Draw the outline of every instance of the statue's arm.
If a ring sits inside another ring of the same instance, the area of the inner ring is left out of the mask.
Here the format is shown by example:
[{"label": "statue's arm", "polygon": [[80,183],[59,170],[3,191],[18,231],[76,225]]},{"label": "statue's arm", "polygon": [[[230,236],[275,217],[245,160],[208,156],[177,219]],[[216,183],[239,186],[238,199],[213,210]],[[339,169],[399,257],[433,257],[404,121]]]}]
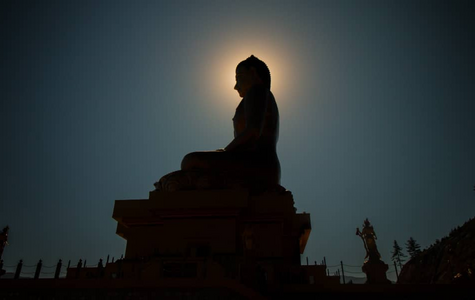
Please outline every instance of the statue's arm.
[{"label": "statue's arm", "polygon": [[244,131],[233,139],[229,145],[224,149],[227,151],[232,151],[251,144],[258,139],[262,132],[267,106],[267,91],[264,86],[253,86],[248,92],[244,100],[244,107],[246,123],[246,127]]}]

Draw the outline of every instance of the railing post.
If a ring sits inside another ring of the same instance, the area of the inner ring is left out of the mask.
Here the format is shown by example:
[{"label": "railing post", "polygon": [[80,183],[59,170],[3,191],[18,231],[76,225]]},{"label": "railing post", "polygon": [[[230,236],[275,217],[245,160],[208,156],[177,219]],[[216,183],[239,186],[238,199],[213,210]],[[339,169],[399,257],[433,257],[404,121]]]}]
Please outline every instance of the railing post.
[{"label": "railing post", "polygon": [[37,265],[34,277],[34,279],[38,279],[41,271],[42,265],[42,260],[40,259]]},{"label": "railing post", "polygon": [[308,267],[309,264],[308,257],[306,257],[306,264]]},{"label": "railing post", "polygon": [[4,263],[3,260],[0,259],[0,277],[5,273],[7,272],[3,270]]},{"label": "railing post", "polygon": [[327,270],[327,275],[330,276],[329,269],[327,267],[326,258],[325,255],[322,261],[322,265],[325,265],[325,269]]},{"label": "railing post", "polygon": [[23,263],[23,262],[24,261],[20,260],[17,266],[16,271],[14,277],[14,279],[18,279],[20,275]]},{"label": "railing post", "polygon": [[345,279],[344,268],[343,267],[343,263],[341,260],[341,268],[342,272],[343,284],[346,284]]},{"label": "railing post", "polygon": [[103,263],[101,258],[98,263],[98,276],[102,278],[104,274],[104,268]]},{"label": "railing post", "polygon": [[397,282],[399,278],[398,271],[396,263],[396,261],[392,261],[394,262],[394,265],[397,277]]},{"label": "railing post", "polygon": [[79,278],[79,276],[82,266],[82,259],[80,259],[77,265],[76,272],[76,278]]},{"label": "railing post", "polygon": [[62,260],[60,258],[59,260],[56,267],[54,278],[57,279],[58,279],[61,271],[62,264]]},{"label": "railing post", "polygon": [[122,260],[118,260],[117,263],[117,274],[116,278],[121,278],[122,268]]}]

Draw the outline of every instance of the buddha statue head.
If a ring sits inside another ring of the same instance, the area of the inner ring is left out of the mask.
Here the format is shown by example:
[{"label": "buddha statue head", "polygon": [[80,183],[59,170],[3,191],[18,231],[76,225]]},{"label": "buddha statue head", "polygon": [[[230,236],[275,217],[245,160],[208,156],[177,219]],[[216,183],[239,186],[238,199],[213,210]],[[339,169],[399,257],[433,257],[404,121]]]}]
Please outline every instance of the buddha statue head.
[{"label": "buddha statue head", "polygon": [[270,82],[271,84],[270,72],[266,64],[253,55],[250,56],[250,57],[243,61],[239,63],[236,69],[236,84],[233,88],[238,91],[240,97],[245,97],[248,91],[253,85],[260,84],[264,85],[268,89],[270,90]]}]

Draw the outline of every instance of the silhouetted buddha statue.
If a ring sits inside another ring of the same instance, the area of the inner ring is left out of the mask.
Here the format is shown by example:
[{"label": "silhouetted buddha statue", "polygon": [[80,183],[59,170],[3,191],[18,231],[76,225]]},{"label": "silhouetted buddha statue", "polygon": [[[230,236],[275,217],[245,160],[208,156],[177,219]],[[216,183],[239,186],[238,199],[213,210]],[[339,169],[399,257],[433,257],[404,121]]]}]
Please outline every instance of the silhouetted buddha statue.
[{"label": "silhouetted buddha statue", "polygon": [[279,133],[279,114],[276,102],[270,90],[270,71],[265,63],[252,55],[237,65],[236,72],[236,84],[234,88],[243,99],[237,107],[233,120],[234,138],[225,148],[214,151],[195,152],[187,154],[182,160],[181,171],[177,171],[164,176],[155,185],[158,190],[166,190],[170,191],[179,190],[225,188],[248,187],[261,189],[267,189],[280,186],[280,165],[276,150]]}]

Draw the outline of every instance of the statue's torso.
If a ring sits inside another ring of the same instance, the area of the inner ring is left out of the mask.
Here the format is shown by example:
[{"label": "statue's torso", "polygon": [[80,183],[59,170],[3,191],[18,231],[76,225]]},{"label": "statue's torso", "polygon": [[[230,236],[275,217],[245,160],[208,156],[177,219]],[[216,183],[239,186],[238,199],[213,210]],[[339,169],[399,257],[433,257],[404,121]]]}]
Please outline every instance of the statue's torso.
[{"label": "statue's torso", "polygon": [[[238,150],[242,151],[263,152],[271,153],[276,151],[276,146],[279,135],[279,111],[275,100],[271,92],[267,90],[265,101],[266,101],[266,109],[261,134],[256,142],[241,149]],[[246,128],[246,123],[245,104],[247,99],[245,97],[237,107],[233,118],[234,136],[236,137],[242,133]]]},{"label": "statue's torso", "polygon": [[259,129],[259,136],[255,139],[246,139],[232,150],[195,152],[187,154],[182,162],[182,170],[165,175],[155,185],[158,190],[169,191],[199,189],[242,188],[249,188],[253,190],[264,190],[275,187],[280,184],[280,163],[276,151],[276,146],[279,134],[279,114],[276,102],[271,92],[263,86],[253,86],[247,93],[248,97],[243,99],[237,108],[233,120],[234,133],[235,137],[242,136],[246,137],[246,129]]}]

